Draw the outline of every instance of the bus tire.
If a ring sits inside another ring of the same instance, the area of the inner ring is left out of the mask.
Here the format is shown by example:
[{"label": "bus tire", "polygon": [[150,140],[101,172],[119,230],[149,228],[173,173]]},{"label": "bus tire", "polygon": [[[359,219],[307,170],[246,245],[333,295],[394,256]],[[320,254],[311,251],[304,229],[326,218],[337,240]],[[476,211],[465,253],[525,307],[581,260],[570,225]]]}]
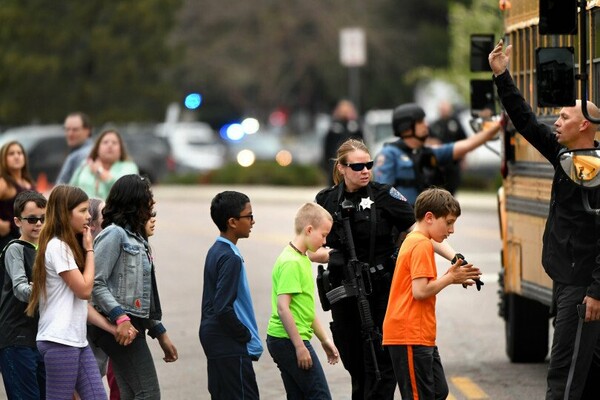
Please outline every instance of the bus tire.
[{"label": "bus tire", "polygon": [[538,302],[513,293],[505,294],[507,316],[505,318],[506,349],[507,355],[512,363],[531,363],[544,362],[548,352],[549,338],[549,308]]}]

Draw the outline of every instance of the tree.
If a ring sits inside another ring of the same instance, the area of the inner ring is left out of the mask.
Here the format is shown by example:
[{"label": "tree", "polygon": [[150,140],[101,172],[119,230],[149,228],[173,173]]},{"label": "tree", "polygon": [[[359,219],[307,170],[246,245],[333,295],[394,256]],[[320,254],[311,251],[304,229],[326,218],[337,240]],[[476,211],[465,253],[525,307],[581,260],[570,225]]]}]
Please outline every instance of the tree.
[{"label": "tree", "polygon": [[106,2],[101,0],[88,0],[80,2],[64,0],[45,1],[39,0],[2,0],[0,11],[0,43],[3,49],[0,55],[0,119],[1,125],[37,122],[59,122],[69,111],[82,110],[90,113],[95,121],[156,120],[163,117],[169,95],[174,89],[169,83],[169,74],[175,53],[168,45],[166,38],[174,23],[175,12],[180,5],[180,0],[159,0]]},{"label": "tree", "polygon": [[222,3],[187,0],[184,4],[174,38],[186,51],[185,60],[178,74],[180,91],[199,90],[204,93],[206,101],[199,112],[201,119],[210,120],[225,118],[221,113],[224,107],[229,109],[229,117],[249,112],[262,117],[278,106],[292,110],[329,111],[338,99],[347,95],[347,71],[339,62],[339,33],[341,28],[355,26],[365,28],[368,46],[368,63],[361,71],[364,108],[377,107],[390,107],[412,98],[412,90],[402,76],[421,64],[441,68],[448,64],[447,0],[377,0],[365,1],[329,0],[290,0],[282,2],[268,0],[230,1],[225,8]]},{"label": "tree", "polygon": [[472,34],[487,34],[492,33],[496,35],[496,40],[500,39],[503,32],[503,19],[496,0],[471,0],[469,4],[459,1],[450,2],[449,13],[449,34],[450,40],[449,65],[445,68],[438,68],[422,67],[414,69],[406,78],[411,82],[416,82],[420,80],[440,79],[452,83],[459,91],[467,104],[469,97],[469,81],[474,78],[483,79],[489,78],[491,74],[470,72],[470,38]]}]

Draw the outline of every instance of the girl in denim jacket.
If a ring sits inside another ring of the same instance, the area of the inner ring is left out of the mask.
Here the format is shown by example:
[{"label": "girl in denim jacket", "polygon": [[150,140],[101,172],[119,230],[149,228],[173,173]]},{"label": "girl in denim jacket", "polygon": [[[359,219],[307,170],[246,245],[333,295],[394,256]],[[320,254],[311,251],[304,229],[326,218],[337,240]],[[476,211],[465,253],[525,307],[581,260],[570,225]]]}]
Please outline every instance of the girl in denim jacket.
[{"label": "girl in denim jacket", "polygon": [[[152,218],[154,201],[149,181],[137,175],[126,175],[116,181],[109,193],[103,213],[103,229],[94,242],[96,272],[92,298],[93,304],[99,311],[117,324],[117,334],[113,336],[97,329],[92,335],[95,343],[105,351],[111,360],[122,399],[160,399],[160,389],[154,363],[146,339],[146,330],[150,337],[158,339],[160,345],[164,352],[164,362],[175,362],[178,357],[177,352],[160,320],[162,316],[155,275],[155,270],[147,239],[146,225]],[[140,332],[130,345],[123,346],[128,340],[129,330],[132,326]]]}]

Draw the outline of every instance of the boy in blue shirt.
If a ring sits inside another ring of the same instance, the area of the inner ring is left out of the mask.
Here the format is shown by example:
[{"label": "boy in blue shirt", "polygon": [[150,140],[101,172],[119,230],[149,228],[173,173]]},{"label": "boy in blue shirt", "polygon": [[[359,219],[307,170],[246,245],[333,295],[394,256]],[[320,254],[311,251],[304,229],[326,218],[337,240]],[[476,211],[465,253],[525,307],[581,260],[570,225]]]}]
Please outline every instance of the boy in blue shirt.
[{"label": "boy in blue shirt", "polygon": [[313,333],[319,339],[330,364],[337,363],[339,355],[336,347],[326,333],[315,314],[315,285],[310,260],[306,254],[307,251],[314,252],[323,246],[332,226],[332,218],[328,211],[316,203],[305,203],[297,212],[295,220],[296,237],[283,250],[276,261],[272,274],[272,311],[267,330],[267,344],[268,350],[280,371],[288,399],[308,399],[321,400],[332,399],[323,370],[316,354],[310,343]]},{"label": "boy in blue shirt", "polygon": [[233,191],[225,191],[216,195],[211,202],[211,217],[221,233],[207,254],[205,263],[201,321],[199,332],[200,340],[207,358],[208,388],[213,399],[259,399],[259,394],[252,362],[258,360],[263,350],[259,335],[243,259],[236,245],[239,239],[248,238],[254,222],[250,200],[245,194]]}]

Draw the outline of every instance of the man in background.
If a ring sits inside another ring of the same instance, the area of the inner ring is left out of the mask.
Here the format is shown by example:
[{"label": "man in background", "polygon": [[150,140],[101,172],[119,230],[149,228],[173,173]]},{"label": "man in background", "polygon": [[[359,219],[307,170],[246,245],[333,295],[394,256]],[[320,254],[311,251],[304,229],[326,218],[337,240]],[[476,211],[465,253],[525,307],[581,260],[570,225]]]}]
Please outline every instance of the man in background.
[{"label": "man in background", "polygon": [[93,143],[91,138],[92,128],[90,118],[82,112],[73,112],[67,116],[64,123],[65,136],[70,151],[62,166],[59,174],[55,183],[58,184],[68,184],[74,172],[88,156],[91,150]]},{"label": "man in background", "polygon": [[[430,144],[441,144],[451,143],[468,138],[464,131],[451,103],[443,99],[439,105],[439,119],[432,123],[430,127]],[[444,186],[450,193],[454,195],[459,187],[461,182],[461,173],[463,158],[460,158],[441,168],[444,176]]]}]

